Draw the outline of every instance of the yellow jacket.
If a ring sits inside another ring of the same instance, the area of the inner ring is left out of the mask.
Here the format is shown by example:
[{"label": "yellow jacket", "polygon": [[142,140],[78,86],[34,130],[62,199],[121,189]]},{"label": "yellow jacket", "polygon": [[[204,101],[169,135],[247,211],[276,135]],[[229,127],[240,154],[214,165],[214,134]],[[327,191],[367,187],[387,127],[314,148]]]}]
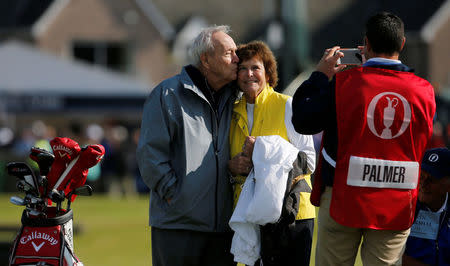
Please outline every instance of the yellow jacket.
[{"label": "yellow jacket", "polygon": [[[286,102],[290,96],[285,95],[275,92],[272,87],[268,86],[258,95],[255,101],[252,131],[248,131],[248,118],[246,109],[247,103],[245,96],[234,104],[229,136],[230,140],[230,148],[231,158],[242,152],[242,147],[247,136],[259,136],[278,135],[289,141],[285,121],[285,110]],[[305,191],[300,193],[300,202],[299,211],[297,216],[297,220],[302,219],[315,218],[315,208],[310,202],[310,194],[311,182],[310,175],[305,175],[304,180],[310,188]],[[241,187],[244,182],[246,177],[238,175],[234,178],[237,182],[234,187],[234,206],[236,205],[241,191]]]}]

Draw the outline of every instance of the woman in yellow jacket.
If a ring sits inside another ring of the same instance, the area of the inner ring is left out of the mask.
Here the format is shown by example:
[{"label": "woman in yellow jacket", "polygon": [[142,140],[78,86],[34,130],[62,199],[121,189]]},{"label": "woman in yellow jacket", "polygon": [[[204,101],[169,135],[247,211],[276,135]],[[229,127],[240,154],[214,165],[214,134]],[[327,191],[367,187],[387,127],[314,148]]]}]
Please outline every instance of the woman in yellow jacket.
[{"label": "woman in yellow jacket", "polygon": [[[234,205],[236,205],[241,191],[241,187],[251,169],[251,156],[256,136],[278,135],[290,142],[300,151],[297,157],[297,167],[303,175],[298,176],[295,180],[299,183],[299,208],[295,223],[289,224],[288,243],[288,249],[283,251],[283,265],[309,265],[310,255],[315,214],[315,210],[309,199],[311,188],[310,174],[315,170],[315,154],[312,136],[301,135],[296,132],[291,122],[292,112],[292,98],[274,91],[278,81],[277,66],[275,58],[269,47],[260,40],[239,46],[236,52],[240,60],[238,68],[237,84],[243,92],[243,96],[234,106],[230,130],[230,137],[231,159],[229,163],[229,168],[234,180]],[[266,257],[262,256],[264,265],[270,265],[269,261],[264,261]],[[264,252],[264,240],[263,242],[262,253]],[[280,262],[274,264],[281,265]]]}]

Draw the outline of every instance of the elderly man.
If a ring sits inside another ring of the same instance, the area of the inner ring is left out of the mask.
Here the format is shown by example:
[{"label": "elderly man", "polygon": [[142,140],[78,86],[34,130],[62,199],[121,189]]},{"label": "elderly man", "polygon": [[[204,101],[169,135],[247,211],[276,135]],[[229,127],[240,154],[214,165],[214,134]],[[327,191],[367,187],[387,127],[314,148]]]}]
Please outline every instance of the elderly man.
[{"label": "elderly man", "polygon": [[150,203],[150,218],[153,265],[233,265],[233,259],[230,252],[232,233],[227,225],[232,213],[232,189],[227,169],[227,163],[230,158],[228,136],[233,104],[237,93],[229,83],[236,79],[238,58],[235,52],[237,47],[229,34],[229,26],[215,26],[203,30],[193,42],[190,51],[193,62],[182,69],[181,73],[162,82],[152,91],[144,106],[140,138],[137,150],[137,159],[142,177],[151,190]]}]

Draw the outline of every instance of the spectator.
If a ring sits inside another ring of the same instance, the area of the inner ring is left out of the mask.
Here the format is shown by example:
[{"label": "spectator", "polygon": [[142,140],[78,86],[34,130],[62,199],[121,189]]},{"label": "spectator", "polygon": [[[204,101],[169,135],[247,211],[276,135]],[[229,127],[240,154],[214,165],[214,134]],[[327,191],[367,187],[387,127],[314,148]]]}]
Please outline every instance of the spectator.
[{"label": "spectator", "polygon": [[402,262],[404,266],[445,265],[450,265],[450,199],[448,198],[450,190],[450,150],[446,148],[434,148],[427,151],[423,157],[418,200],[416,208],[416,219],[411,229],[411,233],[407,240],[406,247]]}]

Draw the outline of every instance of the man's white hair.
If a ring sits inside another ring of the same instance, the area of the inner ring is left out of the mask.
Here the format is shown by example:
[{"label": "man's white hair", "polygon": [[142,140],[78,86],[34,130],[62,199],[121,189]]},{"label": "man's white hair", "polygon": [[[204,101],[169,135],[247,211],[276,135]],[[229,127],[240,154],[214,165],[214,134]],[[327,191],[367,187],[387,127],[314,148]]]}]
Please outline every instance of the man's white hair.
[{"label": "man's white hair", "polygon": [[214,47],[212,40],[212,35],[216,32],[223,32],[228,34],[230,31],[230,27],[227,25],[220,25],[218,26],[214,26],[208,27],[203,29],[195,39],[189,48],[189,54],[190,60],[192,65],[199,67],[201,63],[201,55],[207,52],[213,51]]}]

